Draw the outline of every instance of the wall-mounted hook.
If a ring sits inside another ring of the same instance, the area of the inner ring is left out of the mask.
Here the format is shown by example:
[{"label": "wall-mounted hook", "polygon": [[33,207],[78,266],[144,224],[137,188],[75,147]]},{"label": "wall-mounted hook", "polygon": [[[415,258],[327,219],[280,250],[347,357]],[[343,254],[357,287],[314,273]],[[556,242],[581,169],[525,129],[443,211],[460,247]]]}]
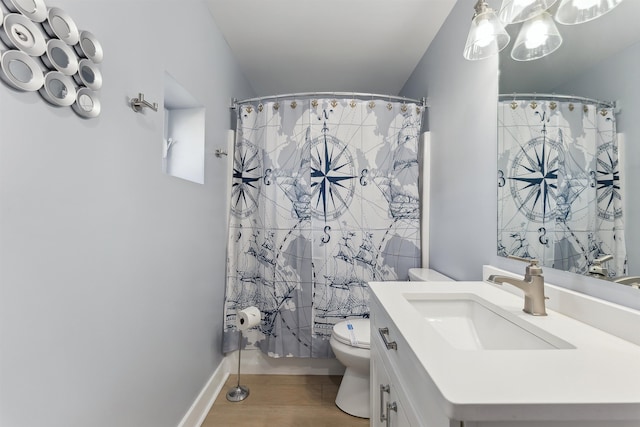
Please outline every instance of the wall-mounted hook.
[{"label": "wall-mounted hook", "polygon": [[224,150],[219,148],[215,150],[215,156],[219,158],[223,156],[227,156],[229,154]]},{"label": "wall-mounted hook", "polygon": [[154,111],[158,112],[158,104],[154,102],[153,104],[150,103],[144,99],[144,97],[143,93],[139,93],[139,94],[138,98],[132,98],[130,104],[130,105],[134,112],[139,112],[145,107],[150,108]]}]

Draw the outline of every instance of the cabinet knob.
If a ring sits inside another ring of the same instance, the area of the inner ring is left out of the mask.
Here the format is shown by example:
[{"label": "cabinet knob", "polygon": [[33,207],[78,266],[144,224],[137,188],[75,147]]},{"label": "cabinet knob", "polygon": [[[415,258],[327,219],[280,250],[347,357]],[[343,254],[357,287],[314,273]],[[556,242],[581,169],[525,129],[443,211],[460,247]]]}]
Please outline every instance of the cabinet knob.
[{"label": "cabinet knob", "polygon": [[388,402],[386,408],[386,427],[391,427],[391,421],[390,412],[393,411],[397,412],[397,404],[394,400],[394,402]]}]

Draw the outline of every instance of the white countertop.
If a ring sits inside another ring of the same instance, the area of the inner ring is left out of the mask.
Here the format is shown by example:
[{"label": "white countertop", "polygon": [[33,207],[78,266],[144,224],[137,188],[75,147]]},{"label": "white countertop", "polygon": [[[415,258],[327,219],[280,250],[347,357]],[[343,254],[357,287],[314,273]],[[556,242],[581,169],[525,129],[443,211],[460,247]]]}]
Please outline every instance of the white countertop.
[{"label": "white countertop", "polygon": [[[506,420],[529,419],[564,420],[638,420],[640,426],[640,346],[622,339],[549,309],[548,316],[538,317],[523,313],[523,297],[505,291],[494,285],[483,282],[374,282],[370,284],[372,295],[384,308],[440,392],[445,412],[451,419],[466,420]],[[572,344],[575,349],[529,350],[458,350],[449,345],[404,298],[405,293],[473,293],[524,320]],[[628,327],[640,331],[640,325],[636,324]]]}]

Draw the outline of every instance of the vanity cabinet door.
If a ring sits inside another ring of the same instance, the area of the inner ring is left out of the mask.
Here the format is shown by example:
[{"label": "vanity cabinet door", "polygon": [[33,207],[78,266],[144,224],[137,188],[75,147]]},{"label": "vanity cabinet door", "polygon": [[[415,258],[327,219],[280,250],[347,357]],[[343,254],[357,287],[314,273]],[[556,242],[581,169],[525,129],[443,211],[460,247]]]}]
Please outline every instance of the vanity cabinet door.
[{"label": "vanity cabinet door", "polygon": [[370,426],[375,427],[406,427],[411,426],[406,415],[404,408],[398,393],[399,387],[387,370],[379,352],[372,351],[370,368],[371,376],[371,411]]}]

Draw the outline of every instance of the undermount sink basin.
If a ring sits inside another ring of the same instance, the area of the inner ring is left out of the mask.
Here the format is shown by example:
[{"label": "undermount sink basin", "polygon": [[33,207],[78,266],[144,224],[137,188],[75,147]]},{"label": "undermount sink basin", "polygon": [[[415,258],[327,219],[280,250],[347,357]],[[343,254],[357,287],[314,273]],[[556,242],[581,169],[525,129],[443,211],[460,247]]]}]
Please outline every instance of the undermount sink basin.
[{"label": "undermount sink basin", "polygon": [[473,294],[404,294],[405,298],[422,316],[426,320],[427,324],[445,339],[452,347],[462,350],[526,350],[549,349],[571,349],[575,347],[563,340],[523,320],[511,313]]}]

